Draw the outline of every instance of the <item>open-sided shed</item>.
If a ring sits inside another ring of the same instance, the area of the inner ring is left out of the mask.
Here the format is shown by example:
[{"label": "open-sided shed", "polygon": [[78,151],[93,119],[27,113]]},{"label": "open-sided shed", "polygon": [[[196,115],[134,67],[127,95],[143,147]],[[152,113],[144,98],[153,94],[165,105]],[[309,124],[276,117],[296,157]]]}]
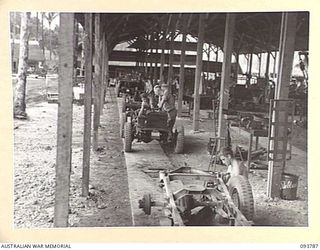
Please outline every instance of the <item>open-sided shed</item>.
[{"label": "open-sided shed", "polygon": [[[169,82],[173,77],[173,62],[180,61],[180,83],[178,105],[178,111],[181,110],[182,97],[184,80],[184,67],[188,60],[185,50],[197,51],[197,56],[193,60],[196,64],[194,95],[193,128],[196,132],[199,128],[199,110],[200,106],[199,89],[203,63],[202,58],[204,43],[210,44],[223,51],[223,55],[218,137],[226,137],[226,127],[225,118],[228,108],[228,88],[231,82],[231,63],[232,55],[247,54],[257,54],[267,52],[269,62],[271,51],[279,51],[279,62],[276,99],[287,99],[294,50],[308,50],[309,24],[309,14],[305,12],[273,12],[271,13],[94,13],[60,13],[59,56],[59,97],[56,181],[55,226],[67,226],[68,210],[68,202],[71,156],[72,120],[72,83],[74,68],[74,46],[76,39],[75,32],[76,22],[80,22],[85,30],[85,41],[84,45],[85,59],[85,105],[83,167],[83,195],[88,195],[91,135],[91,97],[93,92],[94,111],[93,118],[93,149],[98,149],[99,118],[102,112],[104,96],[108,75],[108,62],[112,53],[119,53],[125,61],[129,56],[134,57],[131,52],[125,57],[118,52],[112,52],[113,48],[121,42],[129,42],[131,46],[145,53],[140,57],[141,63],[151,63],[151,68],[160,62],[160,81],[164,80],[163,72],[165,61],[169,63],[168,78]],[[273,127],[272,134],[275,140],[270,149],[273,157],[269,167],[269,182],[268,195],[272,197],[279,196],[281,175],[286,160],[280,156],[287,143],[287,132],[285,127],[280,125]],[[197,39],[197,46],[186,42],[186,34],[191,35]],[[92,75],[92,52],[95,57],[95,63],[94,82]],[[182,41],[177,43],[174,39],[178,34],[182,34]],[[175,59],[174,50],[180,50],[180,56]],[[280,120],[286,119],[287,114],[280,113]],[[167,60],[164,52],[166,48],[170,50]],[[161,49],[161,55],[153,51]]]}]

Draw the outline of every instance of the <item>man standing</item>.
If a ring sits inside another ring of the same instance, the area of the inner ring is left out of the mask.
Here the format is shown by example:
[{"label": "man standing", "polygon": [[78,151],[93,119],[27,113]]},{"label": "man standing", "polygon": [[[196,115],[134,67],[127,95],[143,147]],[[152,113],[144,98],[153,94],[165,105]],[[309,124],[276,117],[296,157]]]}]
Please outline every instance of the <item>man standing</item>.
[{"label": "man standing", "polygon": [[172,89],[174,90],[171,92],[175,95],[177,95],[177,94],[179,90],[179,78],[178,80],[177,76],[173,82],[173,86]]},{"label": "man standing", "polygon": [[157,86],[154,86],[153,91],[149,93],[148,92],[148,97],[150,101],[150,104],[151,108],[158,108],[158,104],[160,103],[160,99],[162,94],[161,91],[161,87],[159,85],[155,85]]},{"label": "man standing", "polygon": [[176,118],[177,114],[177,111],[175,107],[175,101],[174,97],[169,91],[169,85],[167,84],[163,84],[162,83],[161,88],[163,91],[163,95],[159,104],[159,108],[164,111],[166,111],[168,115],[167,125],[169,129],[168,141],[172,140],[173,132],[172,134],[172,129],[175,123]]}]

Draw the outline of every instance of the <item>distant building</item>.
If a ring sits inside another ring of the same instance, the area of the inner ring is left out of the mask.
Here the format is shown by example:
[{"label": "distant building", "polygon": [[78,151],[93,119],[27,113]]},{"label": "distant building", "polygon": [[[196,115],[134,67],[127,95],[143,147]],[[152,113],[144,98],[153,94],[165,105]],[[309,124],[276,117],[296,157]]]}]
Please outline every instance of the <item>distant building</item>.
[{"label": "distant building", "polygon": [[[42,49],[41,48],[38,41],[29,41],[28,45],[28,63],[29,69],[36,71],[37,69],[42,68],[45,60]],[[12,39],[11,42],[12,67],[12,72],[15,73],[17,72],[19,58],[20,40],[15,39],[13,43]]]}]

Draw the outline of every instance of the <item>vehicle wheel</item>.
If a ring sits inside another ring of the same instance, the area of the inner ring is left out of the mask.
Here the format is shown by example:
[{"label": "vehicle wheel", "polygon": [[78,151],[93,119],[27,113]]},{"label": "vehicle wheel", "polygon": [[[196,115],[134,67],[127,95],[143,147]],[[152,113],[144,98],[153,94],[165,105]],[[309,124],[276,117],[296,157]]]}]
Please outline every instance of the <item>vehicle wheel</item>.
[{"label": "vehicle wheel", "polygon": [[177,134],[175,149],[175,153],[179,154],[183,153],[184,145],[184,127],[182,126],[178,131],[178,136]]},{"label": "vehicle wheel", "polygon": [[126,112],[126,99],[125,95],[123,95],[122,100],[122,112]]},{"label": "vehicle wheel", "polygon": [[244,176],[247,180],[248,178],[248,170],[246,164],[245,166],[245,162],[241,162],[239,167],[239,171],[240,175]]},{"label": "vehicle wheel", "polygon": [[126,113],[122,113],[121,115],[120,126],[120,137],[123,138],[124,138],[124,128],[126,121]]},{"label": "vehicle wheel", "polygon": [[132,144],[132,129],[131,122],[126,122],[125,124],[124,131],[125,135],[123,136],[125,136],[124,151],[127,152],[131,152]]},{"label": "vehicle wheel", "polygon": [[248,179],[248,170],[246,165],[244,161],[241,162],[237,160],[233,160],[231,163],[231,171],[230,173],[232,177],[235,176],[241,175]]},{"label": "vehicle wheel", "polygon": [[252,189],[248,179],[243,176],[239,175],[240,176],[235,176],[230,179],[228,187],[231,198],[235,205],[242,213],[246,218],[248,221],[253,220],[254,214],[254,203]]},{"label": "vehicle wheel", "polygon": [[141,205],[143,206],[141,206],[145,214],[150,215],[151,213],[151,205],[152,207],[151,203],[152,203],[151,199],[151,195],[149,194],[145,194],[142,200]]}]

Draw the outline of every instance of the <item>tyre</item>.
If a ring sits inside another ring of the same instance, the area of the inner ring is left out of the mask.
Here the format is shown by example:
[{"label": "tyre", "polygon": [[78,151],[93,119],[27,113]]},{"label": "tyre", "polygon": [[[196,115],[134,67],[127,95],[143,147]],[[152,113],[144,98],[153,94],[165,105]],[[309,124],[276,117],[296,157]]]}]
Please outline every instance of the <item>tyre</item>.
[{"label": "tyre", "polygon": [[235,205],[249,221],[253,220],[254,214],[254,203],[252,189],[250,184],[247,178],[243,177],[245,176],[237,175],[239,176],[233,176],[229,181],[228,189],[230,194],[231,198]]},{"label": "tyre", "polygon": [[132,148],[132,127],[130,122],[126,122],[125,124],[124,131],[125,142],[124,143],[124,151],[127,152],[131,152]]},{"label": "tyre", "polygon": [[151,203],[152,203],[151,199],[151,195],[149,194],[145,194],[143,198],[144,205],[143,210],[146,213],[144,214],[150,215],[151,213]]},{"label": "tyre", "polygon": [[177,134],[175,149],[175,153],[179,154],[183,153],[184,145],[184,127],[182,126],[178,131],[178,136]]},{"label": "tyre", "polygon": [[244,176],[247,180],[248,178],[248,174],[249,176],[247,166],[246,167],[245,162],[241,162],[239,168],[240,166],[239,173],[240,171],[240,175]]},{"label": "tyre", "polygon": [[233,161],[232,159],[231,164],[228,168],[228,172],[230,169],[230,173],[232,177],[235,176],[241,175],[247,178],[248,180],[248,171],[247,166],[246,166],[244,161],[234,160]]},{"label": "tyre", "polygon": [[121,115],[120,122],[120,137],[123,138],[124,138],[124,128],[126,121],[126,113],[122,113]]}]

